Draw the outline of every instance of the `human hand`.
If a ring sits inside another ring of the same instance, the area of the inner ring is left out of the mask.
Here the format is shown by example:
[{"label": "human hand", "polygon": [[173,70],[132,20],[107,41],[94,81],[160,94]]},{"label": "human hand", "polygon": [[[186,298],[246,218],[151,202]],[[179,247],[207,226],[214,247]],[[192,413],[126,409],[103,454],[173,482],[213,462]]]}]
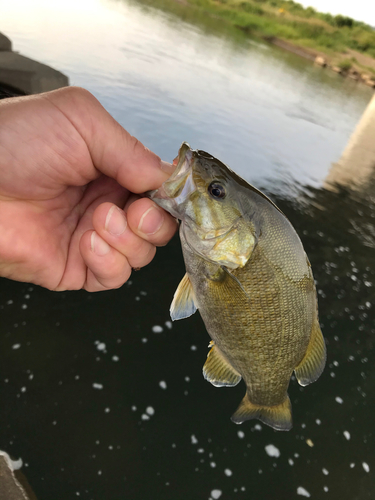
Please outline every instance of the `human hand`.
[{"label": "human hand", "polygon": [[96,291],[120,287],[128,278],[133,268],[139,268],[148,264],[154,256],[158,245],[165,245],[173,235],[177,226],[174,219],[148,199],[136,195],[160,186],[173,171],[173,167],[164,162],[123,129],[104,109],[90,93],[82,89],[71,87],[43,94],[0,101],[0,276],[41,285],[52,290],[81,289]]}]

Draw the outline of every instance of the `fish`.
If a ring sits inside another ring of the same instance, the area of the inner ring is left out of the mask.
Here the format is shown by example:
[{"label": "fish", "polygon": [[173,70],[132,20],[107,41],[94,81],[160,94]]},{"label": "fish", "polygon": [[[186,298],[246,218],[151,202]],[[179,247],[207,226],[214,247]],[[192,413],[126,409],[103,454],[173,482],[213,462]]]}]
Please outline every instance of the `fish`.
[{"label": "fish", "polygon": [[172,321],[186,318],[199,311],[211,340],[207,357],[203,367],[203,377],[216,387],[234,387],[243,379],[246,386],[246,394],[231,418],[237,425],[255,418],[276,430],[290,430],[292,426],[292,409],[287,390],[293,373],[301,386],[305,386],[317,380],[323,371],[326,360],[326,346],[319,324],[316,288],[310,263],[295,229],[285,215],[267,196],[244,180],[221,161],[202,150],[194,150],[184,141],[174,162],[175,170],[160,188],[146,193],[154,202],[180,221],[179,232],[186,272],[174,295],[170,310]]}]

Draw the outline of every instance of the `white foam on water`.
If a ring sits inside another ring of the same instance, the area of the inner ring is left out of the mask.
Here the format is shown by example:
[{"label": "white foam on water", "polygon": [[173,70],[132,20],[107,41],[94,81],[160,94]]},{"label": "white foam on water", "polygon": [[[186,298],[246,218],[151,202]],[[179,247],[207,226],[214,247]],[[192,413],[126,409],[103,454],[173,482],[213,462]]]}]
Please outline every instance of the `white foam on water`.
[{"label": "white foam on water", "polygon": [[246,436],[245,435],[243,431],[238,431],[237,434],[240,439],[242,439]]},{"label": "white foam on water", "polygon": [[215,489],[211,491],[211,496],[213,500],[216,500],[220,498],[222,494],[222,491],[217,489]]},{"label": "white foam on water", "polygon": [[155,411],[153,407],[149,406],[146,409],[146,413],[151,416],[155,414]]},{"label": "white foam on water", "polygon": [[354,468],[355,467],[355,463],[351,463],[350,466],[350,468]]},{"label": "white foam on water", "polygon": [[112,361],[117,362],[119,361],[119,357],[117,355],[113,355],[115,356],[112,356]]},{"label": "white foam on water", "polygon": [[141,339],[142,343],[145,343],[149,340],[147,338],[143,338]]},{"label": "white foam on water", "polygon": [[145,414],[142,414],[141,419],[145,421],[145,420],[149,420],[150,419],[149,415]]},{"label": "white foam on water", "polygon": [[268,444],[270,445],[265,446],[265,450],[266,452],[269,456],[278,458],[280,456],[280,452],[278,448],[277,448],[272,444]]},{"label": "white foam on water", "polygon": [[326,486],[323,487],[324,492],[328,492],[329,490],[330,489]]},{"label": "white foam on water", "polygon": [[344,435],[347,440],[350,440],[351,437],[349,432],[348,431],[344,431],[343,433]]},{"label": "white foam on water", "polygon": [[159,386],[163,389],[165,389],[163,390],[167,389],[167,385],[165,381],[163,380],[159,382]]},{"label": "white foam on water", "polygon": [[321,424],[321,420],[320,419],[316,419],[316,421],[315,421],[317,425],[320,425]]},{"label": "white foam on water", "polygon": [[335,399],[336,402],[340,404],[343,404],[343,399],[341,397],[337,396]]},{"label": "white foam on water", "polygon": [[13,471],[18,470],[23,466],[23,462],[21,458],[20,458],[17,460],[12,460],[8,454],[4,451],[1,451],[0,449],[0,456],[3,456],[9,468]]},{"label": "white foam on water", "polygon": [[97,348],[97,350],[101,351],[105,351],[106,349],[106,344],[102,342],[98,342],[96,346]]},{"label": "white foam on water", "polygon": [[22,304],[21,308],[22,306],[22,309],[27,309],[28,305],[27,307],[27,304]]},{"label": "white foam on water", "polygon": [[187,382],[191,381],[190,380],[190,377],[186,376],[184,380]]},{"label": "white foam on water", "polygon": [[260,424],[256,424],[253,428],[253,430],[261,431],[262,430],[262,426]]},{"label": "white foam on water", "polygon": [[110,408],[108,407],[107,408],[106,407],[104,411],[106,412],[104,413],[109,413],[110,412]]},{"label": "white foam on water", "polygon": [[97,383],[93,383],[92,385],[94,389],[101,390],[102,390],[104,386],[102,385],[104,384]]},{"label": "white foam on water", "polygon": [[224,470],[224,474],[229,477],[233,475],[231,474],[233,474],[231,470],[227,468],[227,469]]},{"label": "white foam on water", "polygon": [[366,473],[367,471],[367,474],[370,470],[370,467],[369,466],[366,462],[362,462],[362,466]]},{"label": "white foam on water", "polygon": [[195,435],[191,435],[191,443],[193,444],[197,444],[198,442],[197,437],[196,439]]},{"label": "white foam on water", "polygon": [[193,345],[189,348],[193,351],[196,351],[197,350],[197,346]]},{"label": "white foam on water", "polygon": [[213,468],[217,467],[216,466],[216,463],[214,462],[210,462],[210,466]]},{"label": "white foam on water", "polygon": [[290,458],[288,460],[289,465],[293,466],[294,465],[294,461]]},{"label": "white foam on water", "polygon": [[172,322],[168,320],[168,321],[165,322],[165,325],[168,329],[172,329]]},{"label": "white foam on water", "polygon": [[303,487],[301,486],[297,488],[297,494],[303,496],[310,498],[309,497],[311,496],[310,493]]},{"label": "white foam on water", "polygon": [[16,350],[20,348],[21,346],[21,344],[14,344],[12,347],[13,350]]},{"label": "white foam on water", "polygon": [[152,328],[153,333],[159,333],[163,332],[163,327],[159,325],[154,325]]},{"label": "white foam on water", "polygon": [[328,475],[329,473],[329,471],[327,469],[323,468],[322,470],[323,474]]},{"label": "white foam on water", "polygon": [[132,411],[136,411],[137,409],[137,407],[133,405],[131,408]]}]

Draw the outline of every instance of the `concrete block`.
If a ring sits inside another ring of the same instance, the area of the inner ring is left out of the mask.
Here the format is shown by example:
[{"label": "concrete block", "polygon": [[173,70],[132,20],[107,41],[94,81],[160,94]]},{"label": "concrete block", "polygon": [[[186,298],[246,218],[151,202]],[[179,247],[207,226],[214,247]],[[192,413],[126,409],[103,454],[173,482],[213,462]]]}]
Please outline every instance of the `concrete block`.
[{"label": "concrete block", "polygon": [[34,94],[49,91],[69,85],[68,78],[62,73],[46,65],[23,56],[14,52],[1,51],[0,54],[0,82],[8,86],[18,89],[27,94]]}]

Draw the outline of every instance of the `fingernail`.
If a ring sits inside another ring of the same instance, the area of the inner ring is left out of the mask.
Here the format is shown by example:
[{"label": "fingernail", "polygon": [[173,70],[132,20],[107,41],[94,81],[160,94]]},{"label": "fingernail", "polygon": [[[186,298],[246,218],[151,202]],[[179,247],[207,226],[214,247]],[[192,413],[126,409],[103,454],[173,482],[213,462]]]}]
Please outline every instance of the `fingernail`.
[{"label": "fingernail", "polygon": [[176,168],[176,166],[167,162],[163,161],[162,160],[160,165],[162,170],[168,174],[172,174]]},{"label": "fingernail", "polygon": [[139,223],[138,227],[138,231],[139,231],[147,235],[151,235],[156,233],[160,229],[162,225],[164,220],[164,216],[161,210],[154,205],[147,210],[142,216]]},{"label": "fingernail", "polygon": [[108,212],[105,223],[105,229],[114,236],[118,236],[122,234],[125,230],[127,226],[127,221],[122,211],[116,206],[112,206]]},{"label": "fingernail", "polygon": [[102,256],[106,254],[110,251],[110,247],[94,230],[91,235],[91,250],[95,253],[100,256]]}]

